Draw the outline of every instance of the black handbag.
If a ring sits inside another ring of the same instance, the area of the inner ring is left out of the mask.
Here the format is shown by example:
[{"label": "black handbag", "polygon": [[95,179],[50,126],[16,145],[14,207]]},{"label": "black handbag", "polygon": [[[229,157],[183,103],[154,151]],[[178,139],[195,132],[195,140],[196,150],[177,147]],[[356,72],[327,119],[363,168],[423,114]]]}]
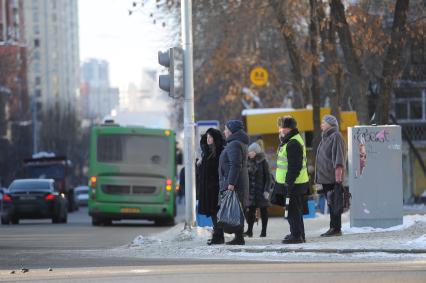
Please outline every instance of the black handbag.
[{"label": "black handbag", "polygon": [[336,183],[333,190],[327,192],[327,200],[331,209],[331,213],[338,214],[339,214],[343,213],[344,207],[344,189],[342,185],[343,184]]},{"label": "black handbag", "polygon": [[285,184],[281,184],[276,182],[272,191],[271,198],[271,200],[270,200],[272,204],[284,207],[286,206],[285,201],[285,199],[287,195],[287,187]]},{"label": "black handbag", "polygon": [[349,193],[349,188],[344,188],[343,193],[343,199],[344,203],[343,206],[344,210],[346,210],[350,209],[351,200],[352,196],[350,192]]}]

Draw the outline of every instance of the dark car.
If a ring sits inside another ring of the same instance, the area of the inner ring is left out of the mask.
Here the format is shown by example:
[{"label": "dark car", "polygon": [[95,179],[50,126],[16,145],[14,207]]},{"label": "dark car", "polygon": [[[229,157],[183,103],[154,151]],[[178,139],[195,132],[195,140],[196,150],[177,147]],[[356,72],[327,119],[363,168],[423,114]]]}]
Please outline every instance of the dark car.
[{"label": "dark car", "polygon": [[4,224],[18,224],[20,219],[32,219],[51,218],[53,223],[67,223],[67,201],[64,194],[58,193],[55,187],[55,183],[53,179],[20,179],[12,182],[7,191],[3,196],[3,209],[1,217],[1,223]]}]

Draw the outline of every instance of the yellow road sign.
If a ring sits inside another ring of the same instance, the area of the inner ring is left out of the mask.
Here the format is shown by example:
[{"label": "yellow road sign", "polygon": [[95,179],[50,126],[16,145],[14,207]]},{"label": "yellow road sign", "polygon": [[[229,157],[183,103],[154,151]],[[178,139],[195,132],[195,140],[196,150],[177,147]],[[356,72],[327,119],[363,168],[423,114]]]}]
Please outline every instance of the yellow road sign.
[{"label": "yellow road sign", "polygon": [[257,86],[263,86],[267,84],[268,80],[268,73],[266,69],[262,67],[256,67],[252,69],[250,73],[250,79],[253,84]]}]

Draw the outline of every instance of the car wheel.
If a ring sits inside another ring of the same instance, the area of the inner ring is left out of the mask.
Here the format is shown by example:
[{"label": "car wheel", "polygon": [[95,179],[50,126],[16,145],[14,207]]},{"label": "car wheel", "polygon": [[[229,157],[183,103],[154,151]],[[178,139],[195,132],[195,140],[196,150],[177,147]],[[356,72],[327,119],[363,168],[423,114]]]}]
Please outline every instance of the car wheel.
[{"label": "car wheel", "polygon": [[17,225],[15,224],[19,224],[19,220],[21,220],[17,217],[12,217],[11,219],[11,223]]},{"label": "car wheel", "polygon": [[1,224],[4,225],[8,225],[10,224],[10,220],[9,217],[5,216],[3,217],[1,217]]},{"label": "car wheel", "polygon": [[112,224],[112,220],[110,219],[103,219],[103,221],[102,221],[104,226],[111,226]]},{"label": "car wheel", "polygon": [[53,215],[52,219],[52,223],[54,224],[61,223],[61,219],[62,220],[60,215],[56,214],[54,215]]},{"label": "car wheel", "polygon": [[68,214],[66,210],[64,210],[63,217],[61,219],[61,223],[67,223],[67,216]]}]

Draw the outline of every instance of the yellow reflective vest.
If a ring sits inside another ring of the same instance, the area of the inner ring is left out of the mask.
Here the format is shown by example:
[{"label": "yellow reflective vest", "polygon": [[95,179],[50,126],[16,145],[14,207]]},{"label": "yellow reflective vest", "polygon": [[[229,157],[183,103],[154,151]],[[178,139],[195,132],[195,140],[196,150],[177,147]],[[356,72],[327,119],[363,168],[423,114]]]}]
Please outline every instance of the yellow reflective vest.
[{"label": "yellow reflective vest", "polygon": [[[276,181],[281,184],[285,184],[286,176],[288,169],[288,165],[287,152],[286,148],[288,143],[284,144],[279,150],[277,158]],[[296,134],[298,135],[293,136],[290,140],[294,139],[301,144],[303,151],[303,157],[302,168],[298,176],[295,181],[295,184],[300,184],[309,182],[309,177],[307,169],[306,147],[302,138],[300,134]]]}]

